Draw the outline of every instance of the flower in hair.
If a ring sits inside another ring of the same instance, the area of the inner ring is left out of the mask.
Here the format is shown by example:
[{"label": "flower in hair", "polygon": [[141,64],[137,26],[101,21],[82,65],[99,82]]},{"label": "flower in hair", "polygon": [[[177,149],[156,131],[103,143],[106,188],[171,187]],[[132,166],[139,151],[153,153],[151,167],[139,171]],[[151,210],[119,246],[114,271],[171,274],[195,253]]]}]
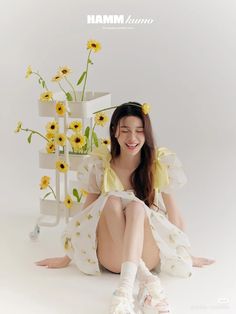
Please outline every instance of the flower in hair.
[{"label": "flower in hair", "polygon": [[150,111],[150,105],[146,103],[143,103],[141,107],[143,112],[145,115],[149,113]]}]

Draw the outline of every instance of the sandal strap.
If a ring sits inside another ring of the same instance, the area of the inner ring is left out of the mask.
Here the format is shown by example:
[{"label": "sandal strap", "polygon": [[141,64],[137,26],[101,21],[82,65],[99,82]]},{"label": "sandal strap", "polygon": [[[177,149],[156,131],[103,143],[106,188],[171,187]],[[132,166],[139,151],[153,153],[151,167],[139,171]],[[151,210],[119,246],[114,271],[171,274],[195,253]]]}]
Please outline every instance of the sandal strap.
[{"label": "sandal strap", "polygon": [[119,289],[120,290],[115,290],[112,297],[112,300],[110,308],[110,314],[135,314],[133,306],[133,299],[129,297],[129,296],[126,292]]},{"label": "sandal strap", "polygon": [[139,302],[141,307],[144,314],[147,313],[155,313],[162,314],[171,314],[171,311],[167,300],[165,294],[164,290],[161,285],[159,278],[156,279],[158,280],[147,282],[142,283],[139,288],[138,299]]}]

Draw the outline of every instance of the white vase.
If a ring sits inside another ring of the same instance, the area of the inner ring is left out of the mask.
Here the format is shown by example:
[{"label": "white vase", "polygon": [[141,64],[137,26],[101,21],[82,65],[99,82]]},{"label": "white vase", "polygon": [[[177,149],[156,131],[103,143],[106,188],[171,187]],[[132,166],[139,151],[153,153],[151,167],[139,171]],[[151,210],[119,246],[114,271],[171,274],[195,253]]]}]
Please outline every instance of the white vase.
[{"label": "white vase", "polygon": [[[69,117],[74,118],[88,118],[92,117],[94,112],[98,111],[111,106],[111,94],[106,92],[85,92],[85,101],[68,101],[68,105],[69,107],[70,113]],[[65,95],[61,92],[54,95],[55,101],[50,101],[46,102],[38,101],[38,105],[39,115],[43,117],[54,117],[58,116],[55,109],[57,101],[65,101]],[[77,99],[81,99],[81,92],[77,94]]]}]

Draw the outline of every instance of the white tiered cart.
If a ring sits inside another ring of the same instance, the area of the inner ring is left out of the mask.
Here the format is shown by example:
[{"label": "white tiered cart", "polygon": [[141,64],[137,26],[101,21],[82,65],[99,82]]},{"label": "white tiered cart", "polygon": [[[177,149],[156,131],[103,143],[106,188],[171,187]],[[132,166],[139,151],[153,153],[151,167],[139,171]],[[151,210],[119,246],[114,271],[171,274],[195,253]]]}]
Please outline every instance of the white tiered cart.
[{"label": "white tiered cart", "polygon": [[[69,187],[69,178],[68,173],[59,174],[61,173],[55,169],[55,163],[57,159],[63,159],[69,166],[70,171],[76,171],[80,162],[89,155],[69,154],[68,147],[68,140],[64,148],[64,153],[59,152],[59,147],[57,147],[55,153],[49,154],[43,149],[39,151],[39,167],[45,169],[54,169],[55,171],[55,189],[56,199],[40,199],[40,215],[37,220],[34,229],[29,235],[32,240],[36,240],[40,232],[40,226],[52,227],[58,225],[62,217],[64,217],[67,224],[72,216],[81,209],[81,204],[73,201],[73,205],[69,210],[64,204],[64,200],[61,199],[61,194],[67,195]],[[44,117],[50,117],[55,119],[59,123],[61,123],[63,130],[59,131],[67,136],[69,118],[77,119],[81,119],[83,124],[87,120],[91,130],[92,129],[93,121],[93,113],[111,106],[111,94],[103,92],[87,92],[85,98],[87,100],[80,102],[68,102],[62,99],[60,93],[57,101],[42,102],[38,102],[39,116]],[[68,110],[63,117],[59,117],[56,112],[55,107],[58,100],[64,103]],[[56,217],[51,222],[45,220],[46,216]],[[81,93],[77,95],[80,100]]]}]

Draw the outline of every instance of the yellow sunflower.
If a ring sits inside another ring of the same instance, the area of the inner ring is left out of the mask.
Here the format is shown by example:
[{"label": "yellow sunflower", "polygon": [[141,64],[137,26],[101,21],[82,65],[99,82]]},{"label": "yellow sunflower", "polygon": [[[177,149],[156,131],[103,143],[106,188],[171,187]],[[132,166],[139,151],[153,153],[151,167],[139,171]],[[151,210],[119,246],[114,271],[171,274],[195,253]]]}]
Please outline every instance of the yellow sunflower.
[{"label": "yellow sunflower", "polygon": [[29,78],[30,76],[33,72],[31,67],[30,64],[27,68],[25,78]]},{"label": "yellow sunflower", "polygon": [[23,122],[19,121],[16,128],[14,132],[16,133],[20,132],[20,131],[22,127],[22,123]]},{"label": "yellow sunflower", "polygon": [[54,153],[56,148],[55,145],[55,143],[51,141],[49,141],[48,143],[47,141],[46,149],[47,153],[50,153],[48,154],[53,153]]},{"label": "yellow sunflower", "polygon": [[71,208],[73,204],[72,198],[71,198],[69,194],[67,194],[66,199],[65,197],[64,203],[67,208]]},{"label": "yellow sunflower", "polygon": [[53,94],[51,91],[47,91],[43,93],[40,95],[40,101],[45,102],[52,100]]},{"label": "yellow sunflower", "polygon": [[45,136],[47,139],[52,140],[55,138],[55,133],[49,132],[47,132]]},{"label": "yellow sunflower", "polygon": [[52,79],[51,81],[53,82],[57,82],[61,81],[62,77],[62,75],[60,74],[56,74]]},{"label": "yellow sunflower", "polygon": [[65,146],[66,140],[66,135],[63,133],[59,133],[55,135],[55,142],[56,144],[61,146]]},{"label": "yellow sunflower", "polygon": [[65,112],[66,112],[66,108],[64,104],[61,102],[57,102],[56,105],[56,111],[59,116],[64,116]]},{"label": "yellow sunflower", "polygon": [[64,67],[60,67],[58,71],[58,75],[64,77],[70,74],[71,73],[71,69],[69,67],[65,66]]},{"label": "yellow sunflower", "polygon": [[104,126],[109,119],[107,115],[103,112],[98,112],[97,114],[96,112],[95,118],[95,122],[97,125]]},{"label": "yellow sunflower", "polygon": [[76,133],[72,135],[69,139],[71,145],[74,151],[77,152],[86,144],[86,137],[83,135],[79,133]]},{"label": "yellow sunflower", "polygon": [[41,179],[40,185],[40,189],[45,189],[49,186],[50,182],[50,177],[47,176],[43,176]]},{"label": "yellow sunflower", "polygon": [[90,49],[94,51],[92,52],[96,52],[95,53],[101,50],[101,45],[98,41],[94,40],[89,40],[87,43],[87,49]]},{"label": "yellow sunflower", "polygon": [[76,132],[78,132],[82,130],[82,122],[77,120],[74,120],[76,121],[72,121],[69,125],[69,128]]},{"label": "yellow sunflower", "polygon": [[142,106],[142,110],[145,115],[149,113],[150,111],[150,105],[146,103],[142,104],[141,108]]},{"label": "yellow sunflower", "polygon": [[55,165],[57,170],[60,172],[63,172],[64,173],[68,171],[69,167],[67,163],[63,160],[58,160],[57,162],[56,160],[56,165]]},{"label": "yellow sunflower", "polygon": [[107,145],[105,146],[110,145],[111,141],[110,143],[110,139],[102,139],[101,142],[102,145]]},{"label": "yellow sunflower", "polygon": [[52,133],[54,134],[58,132],[59,128],[59,127],[58,123],[54,120],[55,121],[51,121],[47,123],[46,128],[47,133]]}]

